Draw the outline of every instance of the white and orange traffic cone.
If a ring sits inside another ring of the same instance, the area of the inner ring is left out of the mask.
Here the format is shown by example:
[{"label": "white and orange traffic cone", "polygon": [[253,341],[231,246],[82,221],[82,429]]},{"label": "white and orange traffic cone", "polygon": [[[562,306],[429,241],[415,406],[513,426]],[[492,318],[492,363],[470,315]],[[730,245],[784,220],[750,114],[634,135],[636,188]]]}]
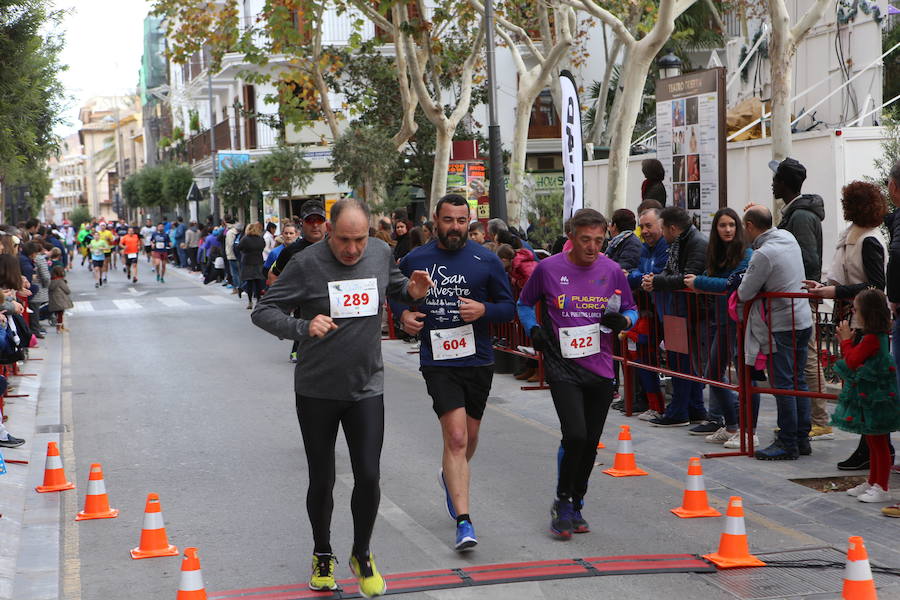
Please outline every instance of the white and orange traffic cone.
[{"label": "white and orange traffic cone", "polygon": [[863,538],[859,536],[851,536],[849,540],[848,554],[843,578],[842,599],[847,600],[877,600],[877,594]]},{"label": "white and orange traffic cone", "polygon": [[689,460],[689,464],[682,505],[670,511],[681,518],[716,517],[722,516],[720,512],[709,506],[700,458],[692,456]]},{"label": "white and orange traffic cone", "polygon": [[605,449],[605,446],[602,441],[598,441],[597,447],[595,448],[600,449]]},{"label": "white and orange traffic cone", "polygon": [[206,600],[207,596],[205,591],[199,559],[197,554],[199,550],[195,547],[187,547],[184,552],[184,557],[181,568],[181,574],[179,587],[176,600]]},{"label": "white and orange traffic cone", "polygon": [[702,556],[715,564],[720,568],[753,567],[766,565],[761,560],[750,554],[748,541],[744,521],[744,516],[741,497],[733,496],[729,499],[729,504],[726,515],[725,529],[720,537],[719,550],[715,553]]},{"label": "white and orange traffic cone", "polygon": [[91,467],[85,501],[84,510],[78,513],[75,519],[76,521],[92,519],[116,518],[120,512],[116,509],[111,509],[109,503],[104,481],[103,476],[102,468],[100,463],[93,463]]},{"label": "white and orange traffic cone", "polygon": [[147,499],[139,547],[132,549],[130,553],[133,559],[139,559],[155,557],[175,556],[179,554],[177,547],[168,543],[165,527],[158,495],[154,493],[149,493]]},{"label": "white and orange traffic cone", "polygon": [[614,460],[614,464],[612,468],[604,470],[603,472],[615,477],[638,476],[648,475],[648,473],[642,470],[637,467],[631,441],[630,428],[628,425],[621,425],[620,430],[618,447]]},{"label": "white and orange traffic cone", "polygon": [[75,484],[66,480],[62,462],[59,453],[58,447],[56,442],[48,442],[43,485],[36,487],[36,491],[42,493],[61,491],[67,490],[75,488]]}]

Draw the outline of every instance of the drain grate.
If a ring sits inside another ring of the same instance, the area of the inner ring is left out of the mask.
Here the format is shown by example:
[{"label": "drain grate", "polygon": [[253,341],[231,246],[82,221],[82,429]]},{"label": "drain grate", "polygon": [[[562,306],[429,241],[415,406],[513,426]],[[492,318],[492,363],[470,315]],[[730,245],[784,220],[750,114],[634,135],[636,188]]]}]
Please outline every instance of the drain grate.
[{"label": "drain grate", "polygon": [[68,424],[50,424],[36,427],[36,433],[61,433],[70,431]]},{"label": "drain grate", "polygon": [[[803,597],[813,594],[829,594],[840,593],[843,583],[843,568],[762,568],[722,570],[706,579],[711,583],[742,600],[771,600],[795,597]],[[763,561],[791,561],[822,560],[843,563],[846,559],[846,554],[831,547],[807,549],[755,554]],[[882,574],[874,574],[874,580],[879,590],[888,586],[900,594],[898,577]]]}]

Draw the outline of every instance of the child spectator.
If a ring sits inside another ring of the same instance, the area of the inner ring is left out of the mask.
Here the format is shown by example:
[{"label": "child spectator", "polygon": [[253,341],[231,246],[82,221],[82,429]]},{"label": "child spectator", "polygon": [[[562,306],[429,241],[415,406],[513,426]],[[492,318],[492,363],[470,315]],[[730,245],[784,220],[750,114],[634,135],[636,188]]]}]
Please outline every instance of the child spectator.
[{"label": "child spectator", "polygon": [[889,447],[889,433],[900,430],[900,401],[895,373],[896,365],[891,355],[889,336],[892,325],[891,316],[886,297],[881,290],[870,288],[859,293],[854,300],[856,332],[852,331],[848,321],[841,322],[836,331],[844,358],[836,363],[835,368],[844,383],[830,424],[846,431],[864,435],[869,448],[870,471],[868,480],[847,491],[861,502],[889,502],[888,484],[892,462]]},{"label": "child spectator", "polygon": [[63,266],[62,253],[60,249],[54,247],[50,252],[49,256],[51,263],[51,267]]},{"label": "child spectator", "polygon": [[65,269],[61,265],[54,266],[51,272],[51,280],[49,286],[49,311],[55,318],[56,331],[59,332],[66,330],[63,324],[64,314],[66,309],[70,309],[74,307],[73,303],[70,297],[70,291],[65,276]]}]

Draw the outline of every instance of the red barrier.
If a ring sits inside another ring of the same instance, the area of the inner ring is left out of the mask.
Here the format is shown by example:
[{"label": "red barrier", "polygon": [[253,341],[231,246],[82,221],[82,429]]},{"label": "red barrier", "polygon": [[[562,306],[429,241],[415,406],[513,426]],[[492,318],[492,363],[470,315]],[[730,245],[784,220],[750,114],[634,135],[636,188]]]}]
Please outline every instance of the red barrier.
[{"label": "red barrier", "polygon": [[[836,396],[825,391],[827,383],[835,379],[831,368],[837,359],[833,317],[819,304],[814,304],[814,346],[818,368],[816,373],[817,389],[812,391],[799,391],[754,385],[752,365],[744,365],[744,341],[747,319],[755,302],[770,302],[774,299],[801,299],[807,302],[814,299],[810,294],[763,293],[744,305],[742,323],[736,323],[728,316],[726,295],[722,293],[704,293],[691,290],[682,290],[671,294],[656,293],[654,297],[642,291],[635,292],[635,298],[647,332],[639,344],[629,344],[627,335],[623,337],[619,355],[613,356],[622,366],[626,414],[631,417],[634,399],[632,373],[644,372],[640,378],[645,387],[653,387],[655,377],[665,376],[734,392],[738,395],[738,421],[741,443],[740,451],[707,453],[706,458],[726,456],[754,456],[752,433],[754,394],[788,395],[832,399]],[[793,377],[797,382],[805,366],[795,364]],[[657,306],[654,302],[662,302],[664,306]],[[773,334],[769,326],[770,341]]]}]

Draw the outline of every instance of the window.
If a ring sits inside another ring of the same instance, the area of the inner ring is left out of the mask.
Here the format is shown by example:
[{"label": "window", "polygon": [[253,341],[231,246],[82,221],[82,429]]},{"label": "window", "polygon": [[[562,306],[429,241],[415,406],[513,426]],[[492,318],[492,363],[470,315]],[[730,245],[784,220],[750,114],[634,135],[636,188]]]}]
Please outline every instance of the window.
[{"label": "window", "polygon": [[532,107],[531,116],[529,126],[529,139],[559,138],[561,134],[560,124],[550,90],[544,90],[539,95]]}]

